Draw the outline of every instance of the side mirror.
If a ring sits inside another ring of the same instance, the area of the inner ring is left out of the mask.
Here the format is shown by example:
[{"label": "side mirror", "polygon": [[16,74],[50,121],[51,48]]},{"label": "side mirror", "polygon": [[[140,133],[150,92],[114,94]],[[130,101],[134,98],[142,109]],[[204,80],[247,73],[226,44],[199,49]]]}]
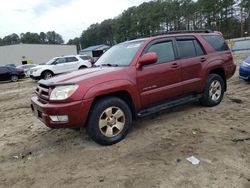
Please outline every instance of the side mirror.
[{"label": "side mirror", "polygon": [[138,68],[143,66],[146,65],[152,64],[157,62],[158,61],[158,57],[156,53],[152,52],[151,52],[144,54],[140,59],[138,64],[137,67]]}]

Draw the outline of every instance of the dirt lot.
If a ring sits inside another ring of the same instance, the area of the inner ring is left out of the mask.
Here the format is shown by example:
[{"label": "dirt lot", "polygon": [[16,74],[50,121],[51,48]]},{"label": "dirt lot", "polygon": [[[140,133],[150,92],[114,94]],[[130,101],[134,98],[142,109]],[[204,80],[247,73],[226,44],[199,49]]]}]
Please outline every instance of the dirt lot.
[{"label": "dirt lot", "polygon": [[[32,115],[30,108],[30,98],[36,86],[36,82],[27,80],[16,83],[0,83],[0,187],[105,187],[125,187],[129,188],[136,187],[142,188],[153,187],[234,187],[250,188],[250,84],[239,80],[237,71],[235,77],[230,80],[228,91],[221,105],[213,108],[207,108],[194,104],[179,107],[149,118],[136,122],[128,137],[118,144],[108,147],[103,147],[96,144],[83,132],[79,132],[72,130],[52,130],[46,127]],[[202,161],[198,166],[194,166],[185,159],[193,155]],[[244,57],[237,54],[235,58],[237,65]]]}]

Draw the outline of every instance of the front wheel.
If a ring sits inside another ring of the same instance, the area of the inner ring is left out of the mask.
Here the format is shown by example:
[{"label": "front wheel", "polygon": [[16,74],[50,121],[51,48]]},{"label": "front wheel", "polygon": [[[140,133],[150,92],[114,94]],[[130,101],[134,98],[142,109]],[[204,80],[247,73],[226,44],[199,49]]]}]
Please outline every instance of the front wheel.
[{"label": "front wheel", "polygon": [[42,78],[45,80],[47,80],[53,77],[53,73],[49,71],[46,71],[42,73]]},{"label": "front wheel", "polygon": [[107,97],[99,100],[95,103],[90,112],[89,118],[87,126],[87,132],[90,137],[96,142],[102,145],[111,145],[116,143],[120,141],[125,138],[128,133],[130,127],[132,123],[132,116],[131,111],[127,104],[119,98],[115,97]]},{"label": "front wheel", "polygon": [[212,107],[218,105],[222,100],[224,95],[225,89],[225,85],[224,81],[221,77],[220,75],[214,74],[210,74],[207,79],[203,95],[201,99],[200,100],[201,104],[205,106]]}]

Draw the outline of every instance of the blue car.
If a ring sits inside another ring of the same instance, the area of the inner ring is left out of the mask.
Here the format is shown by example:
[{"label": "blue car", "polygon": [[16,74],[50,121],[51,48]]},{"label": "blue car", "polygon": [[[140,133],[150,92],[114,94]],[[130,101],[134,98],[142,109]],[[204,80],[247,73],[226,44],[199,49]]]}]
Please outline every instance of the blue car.
[{"label": "blue car", "polygon": [[240,79],[247,80],[245,81],[250,81],[250,56],[240,64],[239,75]]}]

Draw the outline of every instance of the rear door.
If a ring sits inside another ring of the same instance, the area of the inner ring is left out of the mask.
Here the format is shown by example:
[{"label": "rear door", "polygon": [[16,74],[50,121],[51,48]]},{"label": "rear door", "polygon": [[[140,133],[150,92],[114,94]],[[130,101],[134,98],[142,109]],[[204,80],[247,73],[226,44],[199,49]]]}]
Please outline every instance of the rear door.
[{"label": "rear door", "polygon": [[78,70],[79,65],[79,61],[76,57],[72,56],[73,57],[66,57],[66,66],[68,71],[66,72],[71,72],[77,70]]},{"label": "rear door", "polygon": [[3,81],[10,80],[11,76],[9,69],[5,67],[0,67],[0,81]]},{"label": "rear door", "polygon": [[143,54],[150,52],[155,52],[158,56],[158,62],[154,64],[148,65],[138,69],[137,72],[137,86],[140,93],[142,107],[144,108],[166,100],[181,94],[181,89],[179,85],[181,81],[181,68],[179,60],[176,59],[176,50],[175,45],[173,39],[163,39],[152,42],[145,50]]},{"label": "rear door", "polygon": [[182,69],[182,84],[183,94],[187,94],[193,92],[199,92],[202,86],[202,77],[201,73],[202,67],[206,61],[206,55],[204,50],[199,42],[195,37],[191,36],[186,36],[182,37],[176,37],[176,42],[178,51],[178,55],[181,63]]}]

